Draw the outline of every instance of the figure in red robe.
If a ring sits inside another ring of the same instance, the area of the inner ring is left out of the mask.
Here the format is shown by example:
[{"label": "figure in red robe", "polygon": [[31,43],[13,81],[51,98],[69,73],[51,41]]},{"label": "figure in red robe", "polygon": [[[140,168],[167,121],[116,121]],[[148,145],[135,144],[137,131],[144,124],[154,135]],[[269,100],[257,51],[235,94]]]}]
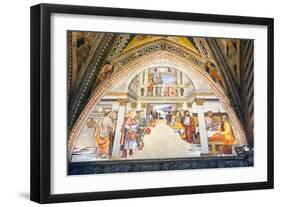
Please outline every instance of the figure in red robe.
[{"label": "figure in red robe", "polygon": [[195,130],[195,126],[194,119],[190,116],[189,111],[186,111],[184,116],[183,117],[181,121],[183,126],[184,126],[185,132],[185,140],[190,143],[194,143],[193,137]]},{"label": "figure in red robe", "polygon": [[138,148],[139,144],[139,139],[140,137],[138,133],[139,125],[139,124],[135,117],[136,116],[136,112],[135,111],[131,111],[125,119],[122,125],[121,131],[121,135],[120,144],[122,146],[121,153],[121,158],[127,158],[129,154],[129,156],[131,156],[135,153]]}]

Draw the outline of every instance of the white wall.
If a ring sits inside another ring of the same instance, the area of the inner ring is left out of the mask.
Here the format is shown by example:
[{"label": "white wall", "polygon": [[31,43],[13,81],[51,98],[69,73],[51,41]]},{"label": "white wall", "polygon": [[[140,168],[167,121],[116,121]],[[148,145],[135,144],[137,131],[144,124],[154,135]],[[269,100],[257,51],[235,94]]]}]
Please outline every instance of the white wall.
[{"label": "white wall", "polygon": [[[168,1],[158,0],[160,1],[143,0],[139,1],[125,0],[121,1],[113,0],[98,0],[94,1],[88,0],[68,0],[70,1],[56,0],[43,1],[38,0],[22,1],[5,1],[1,2],[1,39],[0,49],[1,57],[0,93],[1,139],[2,143],[0,151],[0,192],[1,197],[0,202],[1,206],[36,206],[36,204],[28,200],[29,192],[29,76],[29,7],[40,2],[77,4],[88,5],[163,10],[168,10],[205,13],[213,13],[237,15],[275,17],[275,48],[281,47],[280,40],[276,38],[281,36],[281,19],[280,6],[277,0],[259,2],[255,1],[235,0],[231,3],[224,0],[214,0],[182,1],[178,0]],[[225,205],[229,207],[240,205],[246,206],[263,205],[267,205],[270,203],[277,203],[281,201],[280,195],[281,191],[280,170],[281,165],[279,161],[280,155],[280,131],[275,133],[275,156],[276,164],[275,173],[276,175],[275,190],[256,191],[190,195],[167,197],[144,198],[108,201],[89,202],[65,204],[55,204],[54,206],[123,206],[146,206],[150,205],[165,206],[173,206],[177,205],[188,206],[210,206]],[[276,58],[275,71],[275,105],[280,107],[280,95],[281,83],[280,79],[281,75],[280,69],[281,65],[280,61]],[[280,108],[275,108],[275,128],[278,129],[281,122]],[[275,57],[280,57],[281,50],[280,49],[275,52]]]}]

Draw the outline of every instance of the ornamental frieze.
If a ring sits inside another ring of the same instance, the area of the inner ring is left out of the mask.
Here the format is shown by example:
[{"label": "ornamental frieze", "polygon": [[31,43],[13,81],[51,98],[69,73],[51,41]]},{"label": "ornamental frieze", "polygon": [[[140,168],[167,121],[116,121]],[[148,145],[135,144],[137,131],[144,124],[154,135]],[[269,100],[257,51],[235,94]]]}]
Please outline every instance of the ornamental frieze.
[{"label": "ornamental frieze", "polygon": [[116,63],[121,66],[127,65],[128,64],[132,61],[139,58],[152,53],[159,51],[168,51],[177,55],[178,56],[183,57],[197,66],[204,68],[205,62],[205,60],[200,56],[190,51],[189,50],[169,41],[165,40],[158,40],[151,43],[141,46],[143,47],[138,47],[131,50],[123,54],[118,58],[114,61]]}]

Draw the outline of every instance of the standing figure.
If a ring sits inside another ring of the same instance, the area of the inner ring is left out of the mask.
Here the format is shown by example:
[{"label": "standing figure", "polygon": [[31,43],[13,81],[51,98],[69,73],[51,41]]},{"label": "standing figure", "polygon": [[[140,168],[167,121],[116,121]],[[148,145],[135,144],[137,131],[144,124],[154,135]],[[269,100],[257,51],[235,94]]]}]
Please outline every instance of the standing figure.
[{"label": "standing figure", "polygon": [[175,125],[176,121],[176,112],[173,112],[171,116],[170,127],[171,125],[171,127]]},{"label": "standing figure", "polygon": [[169,96],[169,86],[167,84],[164,88],[164,96]]},{"label": "standing figure", "polygon": [[238,56],[237,43],[236,41],[231,40],[227,42],[226,46],[226,50],[228,59],[231,63],[233,67],[236,74],[237,75],[238,75],[237,72],[238,72],[237,69]]},{"label": "standing figure", "polygon": [[153,110],[152,115],[152,119],[156,121],[157,119],[157,111],[155,110]]},{"label": "standing figure", "polygon": [[206,118],[205,116],[205,121],[207,133],[207,136],[210,137],[215,133],[217,129],[217,125],[214,119],[213,120],[213,115],[211,111],[208,111],[207,114]]},{"label": "standing figure", "polygon": [[121,136],[120,143],[123,149],[121,150],[123,151],[121,157],[123,158],[127,158],[129,152],[129,156],[131,156],[135,153],[138,148],[139,135],[138,132],[139,125],[135,117],[136,117],[136,113],[135,111],[131,111],[125,119],[121,129]]},{"label": "standing figure", "polygon": [[156,111],[156,124],[158,124],[161,117],[161,116],[160,112]]},{"label": "standing figure", "polygon": [[195,130],[195,126],[193,118],[190,116],[189,111],[186,111],[185,114],[182,119],[182,125],[184,126],[185,130],[185,137],[186,141],[190,143],[194,143],[193,137]]},{"label": "standing figure", "polygon": [[138,111],[136,116],[135,118],[138,123],[139,127],[138,128],[138,138],[139,136],[138,143],[139,149],[142,149],[144,147],[143,140],[145,133],[146,128],[147,126],[146,119],[144,113],[144,111]]},{"label": "standing figure", "polygon": [[161,75],[158,71],[155,76],[154,74],[154,83],[156,86],[155,85],[156,89],[155,90],[156,96],[161,96],[162,91],[162,87],[161,84],[163,83]]},{"label": "standing figure", "polygon": [[139,126],[138,131],[139,136],[140,138],[143,134],[144,130],[145,129],[147,124],[146,123],[146,119],[144,115],[144,112],[142,111],[138,111],[136,114],[135,119],[138,123]]},{"label": "standing figure", "polygon": [[149,84],[147,87],[147,96],[153,96],[153,92],[154,86],[153,84]]},{"label": "standing figure", "polygon": [[182,119],[185,115],[186,114],[184,110],[180,110],[180,119],[182,122]]},{"label": "standing figure", "polygon": [[147,79],[148,77],[148,82],[149,84],[153,84],[154,75],[151,73],[149,73]]},{"label": "standing figure", "polygon": [[111,145],[112,137],[112,131],[114,127],[113,121],[112,120],[110,116],[110,112],[108,111],[107,110],[104,114],[104,116],[99,123],[95,134],[96,144],[98,151],[99,154],[98,155],[99,158],[104,158],[109,157],[109,149]]},{"label": "standing figure", "polygon": [[172,116],[170,111],[169,111],[165,118],[166,118],[166,124],[169,125],[170,125]]},{"label": "standing figure", "polygon": [[171,87],[170,88],[170,94],[169,95],[174,97],[175,96],[179,95],[178,94],[177,85],[177,81],[174,81],[174,85]]}]

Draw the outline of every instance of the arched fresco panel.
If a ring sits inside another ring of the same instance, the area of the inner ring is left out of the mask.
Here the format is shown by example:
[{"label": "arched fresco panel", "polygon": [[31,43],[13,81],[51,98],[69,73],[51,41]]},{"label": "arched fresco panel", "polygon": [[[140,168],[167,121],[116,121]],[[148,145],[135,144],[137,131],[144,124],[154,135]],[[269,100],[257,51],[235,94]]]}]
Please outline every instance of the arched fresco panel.
[{"label": "arched fresco panel", "polygon": [[[247,144],[243,129],[220,84],[216,82],[198,65],[188,59],[167,51],[159,51],[149,55],[138,58],[125,65],[115,64],[116,72],[96,88],[90,101],[85,108],[69,137],[68,148],[68,154],[70,161],[77,162],[81,161],[132,159],[170,158],[196,156],[200,157],[204,151],[213,156],[212,151],[213,143],[222,142],[220,147]],[[183,79],[187,80],[192,89],[188,92]],[[227,137],[222,133],[227,127],[228,133]],[[232,148],[228,154],[235,155]],[[218,154],[223,153],[223,149],[218,149]]]}]

